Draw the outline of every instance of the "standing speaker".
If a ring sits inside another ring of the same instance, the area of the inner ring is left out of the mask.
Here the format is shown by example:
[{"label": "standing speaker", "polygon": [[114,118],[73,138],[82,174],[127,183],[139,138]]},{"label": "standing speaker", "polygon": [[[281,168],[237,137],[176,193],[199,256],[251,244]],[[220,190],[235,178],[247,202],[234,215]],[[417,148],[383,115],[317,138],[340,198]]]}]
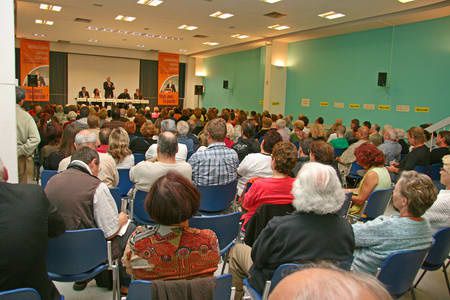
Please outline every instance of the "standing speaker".
[{"label": "standing speaker", "polygon": [[202,95],[203,93],[203,85],[195,85],[195,87],[194,94],[197,95]]},{"label": "standing speaker", "polygon": [[223,87],[224,89],[228,89],[229,84],[228,81],[229,80],[224,80],[223,83]]},{"label": "standing speaker", "polygon": [[387,72],[379,72],[378,75],[378,86],[380,86],[385,87],[387,82]]},{"label": "standing speaker", "polygon": [[30,75],[27,75],[28,86],[31,87],[37,87],[38,85],[38,80],[37,75],[33,74],[28,74]]}]

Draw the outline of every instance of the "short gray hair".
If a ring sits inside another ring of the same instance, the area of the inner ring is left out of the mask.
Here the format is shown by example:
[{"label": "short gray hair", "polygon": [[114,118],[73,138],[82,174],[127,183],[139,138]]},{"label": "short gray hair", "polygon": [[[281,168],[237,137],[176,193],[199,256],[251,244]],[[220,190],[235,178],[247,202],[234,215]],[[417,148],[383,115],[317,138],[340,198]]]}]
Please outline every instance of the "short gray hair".
[{"label": "short gray hair", "polygon": [[282,129],[286,127],[286,121],[283,119],[279,119],[276,121],[276,125],[278,129]]},{"label": "short gray hair", "polygon": [[87,164],[90,164],[95,158],[96,160],[96,165],[99,165],[100,161],[98,152],[88,147],[83,147],[79,149],[78,149],[72,154],[71,158],[71,162],[72,162],[76,160],[81,161]]},{"label": "short gray hair", "polygon": [[160,126],[161,132],[170,131],[168,132],[176,133],[177,131],[176,124],[175,126],[175,121],[171,119],[161,120],[161,124]]},{"label": "short gray hair", "polygon": [[172,157],[175,156],[178,151],[178,144],[176,136],[171,132],[164,132],[159,135],[157,146],[157,149],[159,153]]},{"label": "short gray hair", "polygon": [[17,104],[21,102],[24,98],[25,100],[25,90],[21,88],[16,86],[15,88],[16,94],[16,102]]},{"label": "short gray hair", "polygon": [[182,120],[177,123],[177,130],[179,135],[187,135],[189,132],[189,125],[186,121],[182,121]]},{"label": "short gray hair", "polygon": [[294,197],[293,206],[300,212],[311,212],[320,215],[335,213],[342,207],[345,199],[345,193],[341,185],[335,170],[333,167],[315,162],[310,162],[303,165],[303,166],[297,175],[297,177],[293,184],[292,193]]},{"label": "short gray hair", "polygon": [[384,132],[390,140],[396,141],[397,139],[397,135],[396,131],[392,128],[386,128]]},{"label": "short gray hair", "polygon": [[94,132],[87,130],[82,130],[76,134],[74,142],[77,145],[81,145],[89,143],[96,143],[97,141],[97,136]]}]

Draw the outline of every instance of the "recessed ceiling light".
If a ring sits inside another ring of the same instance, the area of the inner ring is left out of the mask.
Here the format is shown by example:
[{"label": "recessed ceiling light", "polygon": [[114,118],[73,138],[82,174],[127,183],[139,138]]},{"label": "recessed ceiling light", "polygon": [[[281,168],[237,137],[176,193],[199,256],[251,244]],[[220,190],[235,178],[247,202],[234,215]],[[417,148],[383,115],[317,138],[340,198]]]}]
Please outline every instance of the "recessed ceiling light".
[{"label": "recessed ceiling light", "polygon": [[281,30],[289,29],[290,27],[286,25],[282,25],[277,24],[273,25],[267,27],[270,29]]},{"label": "recessed ceiling light", "polygon": [[397,0],[402,3],[406,3],[414,1],[415,0]]},{"label": "recessed ceiling light", "polygon": [[222,19],[226,19],[230,18],[234,16],[234,14],[228,13],[222,13],[221,11],[217,11],[213,13],[208,16]]},{"label": "recessed ceiling light", "polygon": [[330,19],[330,20],[339,18],[344,17],[345,17],[345,14],[341,13],[339,13],[332,11],[331,11],[317,15],[320,17]]},{"label": "recessed ceiling light", "polygon": [[184,39],[181,37],[172,36],[160,34],[144,33],[139,32],[116,29],[102,27],[92,26],[93,25],[85,27],[87,30],[94,31],[102,32],[115,33],[123,35],[130,35],[136,37],[141,36],[139,37],[151,38],[155,38],[169,40],[180,41]]},{"label": "recessed ceiling light", "polygon": [[144,46],[146,45],[138,44],[135,46],[142,48],[146,47]]},{"label": "recessed ceiling light", "polygon": [[50,26],[54,24],[54,21],[46,20],[36,19],[35,22],[37,24],[49,25]]},{"label": "recessed ceiling light", "polygon": [[59,12],[61,11],[62,7],[57,5],[53,5],[41,3],[40,5],[40,9],[44,10],[48,10],[52,11]]},{"label": "recessed ceiling light", "polygon": [[117,15],[115,18],[115,20],[121,21],[132,22],[137,18],[135,17],[129,16]]},{"label": "recessed ceiling light", "polygon": [[154,6],[155,7],[163,3],[165,1],[159,0],[140,0],[136,2],[139,4],[151,6]]},{"label": "recessed ceiling light", "polygon": [[198,29],[198,27],[196,26],[188,25],[185,24],[181,25],[177,28],[179,29],[192,31],[193,30]]},{"label": "recessed ceiling light", "polygon": [[179,52],[183,52],[184,53],[188,51],[189,50],[183,49],[179,49]]},{"label": "recessed ceiling light", "polygon": [[44,37],[47,35],[43,34],[35,33],[32,35],[35,37]]},{"label": "recessed ceiling light", "polygon": [[202,44],[210,46],[215,46],[220,44],[217,42],[205,42]]},{"label": "recessed ceiling light", "polygon": [[88,42],[96,43],[99,41],[96,39],[89,39]]},{"label": "recessed ceiling light", "polygon": [[281,1],[283,0],[260,0],[263,2],[270,3],[271,4],[276,3]]},{"label": "recessed ceiling light", "polygon": [[235,34],[230,37],[234,38],[243,39],[250,37],[248,35],[242,34]]}]

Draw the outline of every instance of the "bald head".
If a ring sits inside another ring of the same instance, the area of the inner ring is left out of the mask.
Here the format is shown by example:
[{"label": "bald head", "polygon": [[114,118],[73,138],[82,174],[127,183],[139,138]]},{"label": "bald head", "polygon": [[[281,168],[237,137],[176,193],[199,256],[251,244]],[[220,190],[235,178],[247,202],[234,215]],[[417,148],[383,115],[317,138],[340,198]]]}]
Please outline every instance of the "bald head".
[{"label": "bald head", "polygon": [[361,126],[360,128],[359,126],[358,133],[358,139],[368,139],[369,135],[369,128],[365,126]]},{"label": "bald head", "polygon": [[159,135],[157,147],[157,151],[158,157],[168,157],[175,158],[175,156],[178,151],[178,145],[177,138],[175,134],[169,131],[165,131]]},{"label": "bald head", "polygon": [[387,300],[392,299],[387,291],[374,277],[364,274],[349,272],[338,269],[318,267],[305,269],[294,273],[288,276],[281,281],[270,295],[269,300],[276,300],[280,299],[285,300],[322,299],[336,299],[357,300],[361,299],[370,300]]},{"label": "bald head", "polygon": [[83,147],[88,147],[95,150],[97,146],[97,135],[93,132],[89,130],[85,129],[86,130],[82,130],[76,134],[74,143],[76,149],[79,149]]}]

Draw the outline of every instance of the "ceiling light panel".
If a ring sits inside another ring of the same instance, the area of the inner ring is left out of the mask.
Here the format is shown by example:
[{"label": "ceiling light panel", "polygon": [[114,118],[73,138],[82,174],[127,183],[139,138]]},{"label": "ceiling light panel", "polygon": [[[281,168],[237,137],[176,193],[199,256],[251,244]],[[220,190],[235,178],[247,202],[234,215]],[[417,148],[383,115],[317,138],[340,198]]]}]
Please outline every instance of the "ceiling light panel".
[{"label": "ceiling light panel", "polygon": [[157,6],[163,3],[165,1],[159,0],[140,0],[136,2],[138,3],[137,4],[152,6],[156,7]]},{"label": "ceiling light panel", "polygon": [[271,4],[276,3],[281,1],[283,0],[262,0],[260,1],[265,2]]},{"label": "ceiling light panel", "polygon": [[37,24],[45,25],[49,25],[50,26],[54,24],[54,21],[46,20],[36,19],[35,22]]},{"label": "ceiling light panel", "polygon": [[47,35],[43,34],[35,33],[32,35],[35,37],[44,37]]},{"label": "ceiling light panel", "polygon": [[397,0],[402,3],[406,3],[414,1],[415,0]]},{"label": "ceiling light panel", "polygon": [[41,3],[40,5],[40,9],[43,10],[47,10],[51,11],[60,12],[62,8],[62,7],[57,5],[53,5]]},{"label": "ceiling light panel", "polygon": [[197,26],[182,24],[184,25],[181,25],[177,28],[179,29],[192,31],[193,30],[199,29],[198,28]]},{"label": "ceiling light panel", "polygon": [[276,24],[274,25],[268,26],[269,29],[282,30],[289,29],[290,27],[291,26],[283,25]]},{"label": "ceiling light panel", "polygon": [[224,13],[220,11],[217,11],[209,15],[211,17],[223,19],[227,19],[233,17],[234,15],[235,14],[228,13]]},{"label": "ceiling light panel", "polygon": [[133,22],[136,18],[137,17],[127,16],[121,15],[117,15],[115,18],[115,20],[120,21]]},{"label": "ceiling light panel", "polygon": [[151,38],[179,41],[183,40],[183,38],[181,37],[171,36],[162,34],[144,33],[133,31],[129,31],[125,30],[93,26],[89,26],[85,28],[90,31],[106,32],[111,33],[115,33],[123,35],[128,35],[136,37]]},{"label": "ceiling light panel", "polygon": [[231,36],[232,38],[243,39],[247,38],[250,36],[243,34],[235,34]]},{"label": "ceiling light panel", "polygon": [[99,41],[96,39],[89,39],[88,42],[96,43]]},{"label": "ceiling light panel", "polygon": [[219,43],[217,42],[204,42],[203,45],[214,46],[219,45]]},{"label": "ceiling light panel", "polygon": [[331,11],[317,15],[320,17],[332,20],[333,19],[342,18],[340,17],[345,17],[346,15],[342,13]]}]

